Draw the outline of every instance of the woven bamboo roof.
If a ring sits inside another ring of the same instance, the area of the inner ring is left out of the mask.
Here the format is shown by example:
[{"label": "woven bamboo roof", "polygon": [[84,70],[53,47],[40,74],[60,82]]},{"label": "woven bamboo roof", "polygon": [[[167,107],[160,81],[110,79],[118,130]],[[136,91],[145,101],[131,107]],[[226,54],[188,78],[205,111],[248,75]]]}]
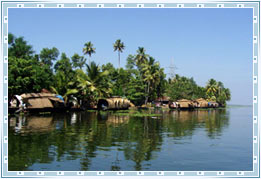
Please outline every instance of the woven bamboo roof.
[{"label": "woven bamboo roof", "polygon": [[177,102],[193,102],[191,100],[185,99],[179,99],[181,100],[177,100]]},{"label": "woven bamboo roof", "polygon": [[25,93],[20,96],[24,99],[25,98],[35,98],[50,97],[55,97],[56,95],[57,94],[47,93]]}]

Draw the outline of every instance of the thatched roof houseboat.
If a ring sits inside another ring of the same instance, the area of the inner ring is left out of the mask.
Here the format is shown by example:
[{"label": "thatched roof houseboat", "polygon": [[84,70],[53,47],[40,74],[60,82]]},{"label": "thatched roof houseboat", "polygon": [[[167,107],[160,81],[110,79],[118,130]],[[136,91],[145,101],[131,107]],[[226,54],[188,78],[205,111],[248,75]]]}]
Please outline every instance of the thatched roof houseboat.
[{"label": "thatched roof houseboat", "polygon": [[177,102],[176,103],[178,108],[181,109],[193,109],[195,106],[194,102],[190,100],[184,99],[180,99],[182,100],[177,100]]},{"label": "thatched roof houseboat", "polygon": [[100,99],[98,100],[98,104],[97,106],[98,110],[114,110],[123,109],[127,109],[132,106],[134,105],[127,99],[120,97],[110,97],[112,98]]},{"label": "thatched roof houseboat", "polygon": [[208,106],[212,108],[216,108],[220,106],[219,105],[218,103],[213,101],[209,101],[208,104]]},{"label": "thatched roof houseboat", "polygon": [[166,96],[161,97],[157,98],[154,102],[156,107],[165,106],[169,104],[169,102],[170,98]]},{"label": "thatched roof houseboat", "polygon": [[26,109],[30,110],[32,109],[37,110],[41,110],[54,109],[65,108],[65,104],[63,98],[60,96],[55,94],[47,93],[28,93],[20,95],[22,98],[24,103],[26,104]]},{"label": "thatched roof houseboat", "polygon": [[169,105],[170,108],[175,109],[186,109],[203,108],[215,108],[219,107],[219,104],[216,102],[214,102],[210,101],[210,102],[202,98],[201,98],[194,100],[195,101],[184,99],[178,100],[174,102],[171,102]]},{"label": "thatched roof houseboat", "polygon": [[195,103],[197,108],[207,108],[209,103],[208,101],[202,98],[198,98],[200,99],[197,99],[193,102]]},{"label": "thatched roof houseboat", "polygon": [[11,105],[9,108],[10,112],[15,111],[12,109],[20,110],[24,110],[32,112],[36,112],[55,111],[60,110],[65,108],[65,104],[63,98],[59,95],[48,93],[27,93],[20,95],[15,95],[17,96],[10,101]]}]

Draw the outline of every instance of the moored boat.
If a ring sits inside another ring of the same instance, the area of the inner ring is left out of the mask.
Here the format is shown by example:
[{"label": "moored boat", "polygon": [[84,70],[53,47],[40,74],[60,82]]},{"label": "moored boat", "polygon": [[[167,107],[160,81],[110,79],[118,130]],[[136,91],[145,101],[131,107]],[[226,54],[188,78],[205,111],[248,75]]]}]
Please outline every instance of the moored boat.
[{"label": "moored boat", "polygon": [[67,109],[67,108],[64,101],[62,97],[58,95],[50,93],[25,93],[21,95],[15,95],[10,102],[9,111],[9,113],[17,113],[22,111],[27,112],[51,112],[55,111],[55,112],[59,111],[63,111]]},{"label": "moored boat", "polygon": [[121,110],[128,109],[128,108],[133,106],[133,104],[127,99],[120,97],[116,96],[114,97],[102,99],[99,99],[98,102],[97,106],[98,110],[119,110],[119,109]]}]

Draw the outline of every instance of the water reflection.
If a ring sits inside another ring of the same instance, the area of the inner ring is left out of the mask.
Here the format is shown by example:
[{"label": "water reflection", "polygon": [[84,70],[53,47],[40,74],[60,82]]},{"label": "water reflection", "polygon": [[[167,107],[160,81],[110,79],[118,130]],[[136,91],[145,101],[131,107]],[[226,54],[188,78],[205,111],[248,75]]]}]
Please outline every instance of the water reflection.
[{"label": "water reflection", "polygon": [[28,133],[33,132],[31,133],[49,132],[53,130],[54,130],[53,117],[51,116],[19,116],[15,117],[10,117],[9,120],[9,126],[13,128],[15,133],[19,133],[21,134]]},{"label": "water reflection", "polygon": [[162,122],[167,123],[162,126],[169,126],[165,128],[168,132],[172,132],[168,136],[177,137],[188,136],[192,136],[194,131],[198,128],[205,128],[207,132],[207,134],[210,138],[214,138],[222,134],[222,130],[228,126],[229,124],[229,112],[224,109],[216,109],[214,110],[206,110],[184,111],[171,111],[167,114],[169,114],[169,120],[165,120]]},{"label": "water reflection", "polygon": [[[142,170],[150,168],[150,161],[158,158],[163,147],[165,138],[182,140],[183,138],[192,136],[197,129],[205,129],[207,135],[211,140],[223,134],[221,133],[229,124],[229,112],[224,109],[218,109],[214,110],[190,111],[163,111],[159,110],[151,111],[142,111],[152,113],[163,114],[159,117],[135,117],[126,115],[122,115],[112,112],[78,112],[62,114],[54,114],[47,116],[17,116],[9,118],[9,170],[38,170],[41,164],[49,164],[45,170],[64,170],[63,166],[69,165],[67,161],[78,161],[72,170],[100,170],[103,164],[106,170]],[[54,163],[60,162],[61,167],[55,168]],[[97,163],[107,163],[98,165]],[[44,167],[39,169],[44,170]],[[145,167],[144,162],[147,163]]]}]

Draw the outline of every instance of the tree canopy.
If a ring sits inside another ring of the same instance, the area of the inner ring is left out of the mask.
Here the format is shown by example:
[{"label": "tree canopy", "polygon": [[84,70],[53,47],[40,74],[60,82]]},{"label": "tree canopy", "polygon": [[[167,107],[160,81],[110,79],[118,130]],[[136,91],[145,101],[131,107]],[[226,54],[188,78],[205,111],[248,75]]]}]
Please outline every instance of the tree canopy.
[{"label": "tree canopy", "polygon": [[[207,83],[205,87],[198,86],[193,78],[189,78],[177,75],[172,78],[168,78],[160,64],[155,58],[147,54],[144,47],[138,47],[136,53],[127,55],[125,68],[120,68],[120,54],[125,49],[125,45],[120,39],[116,40],[113,46],[114,51],[118,51],[119,55],[119,68],[117,69],[110,63],[100,65],[90,60],[91,55],[97,52],[94,46],[90,41],[84,44],[83,55],[76,53],[70,58],[64,53],[60,53],[56,47],[42,49],[39,54],[35,53],[32,46],[22,37],[15,37],[11,32],[8,36],[8,42],[9,46],[8,50],[9,58],[8,72],[9,78],[9,96],[31,92],[39,92],[44,88],[64,96],[65,97],[72,95],[83,101],[87,101],[88,104],[95,104],[99,98],[115,96],[120,96],[125,97],[132,101],[135,105],[141,105],[155,100],[160,97],[167,96],[173,101],[180,99],[191,99],[204,98],[210,101],[215,101],[225,106],[227,100],[231,100],[231,94],[229,89],[225,87],[223,83],[214,79],[210,79]],[[89,55],[89,62],[87,65],[85,55]]]}]

